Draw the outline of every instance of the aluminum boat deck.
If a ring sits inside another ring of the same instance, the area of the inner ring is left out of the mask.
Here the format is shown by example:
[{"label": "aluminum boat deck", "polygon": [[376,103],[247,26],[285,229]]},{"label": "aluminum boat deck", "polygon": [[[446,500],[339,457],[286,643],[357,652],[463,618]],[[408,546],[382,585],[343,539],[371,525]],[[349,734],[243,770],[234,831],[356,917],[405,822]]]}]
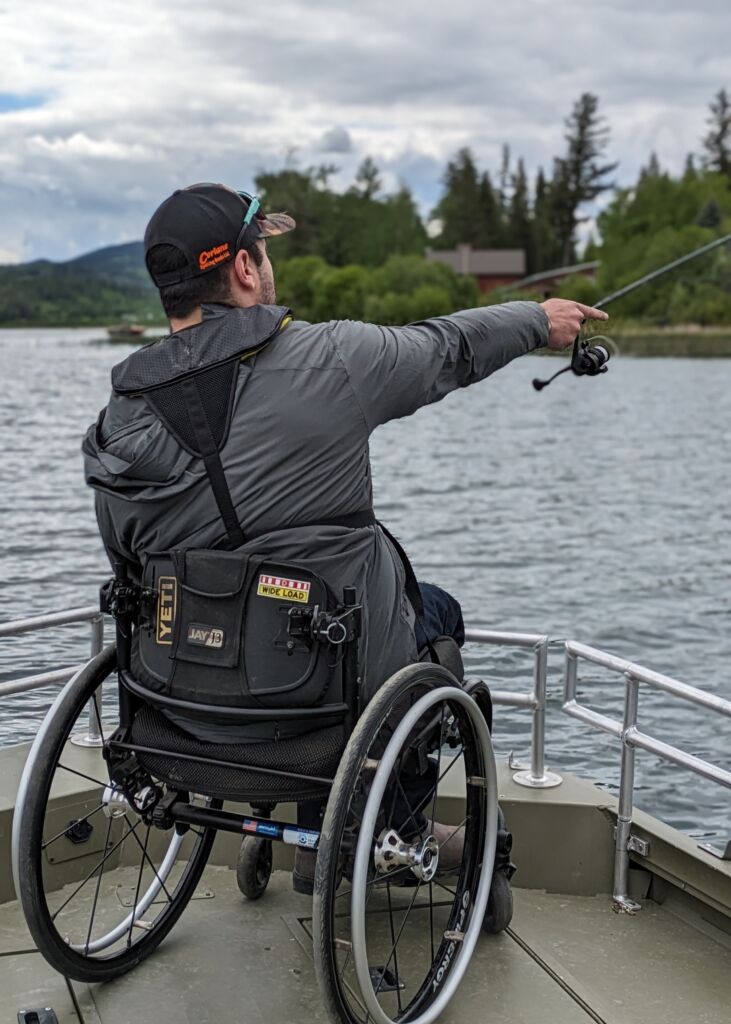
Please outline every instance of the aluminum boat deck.
[{"label": "aluminum boat deck", "polygon": [[[591,1021],[613,1024],[728,1024],[731,1019],[731,934],[725,901],[731,902],[731,864],[701,853],[693,841],[641,814],[635,826],[652,841],[647,863],[630,871],[634,897],[642,899],[642,911],[633,915],[615,913],[607,893],[611,887],[613,800],[588,782],[567,777],[560,788],[538,792],[516,786],[505,768],[501,772],[501,796],[516,836],[516,875],[515,914],[509,933],[481,938],[465,979],[443,1022],[500,1022],[504,1024],[580,1024]],[[251,904],[239,894],[231,865],[237,842],[235,836],[219,836],[209,867],[180,922],[155,954],[129,975],[104,985],[70,984],[50,970],[33,947],[17,902],[0,903],[0,1021],[16,1021],[17,1010],[53,1007],[61,1023],[82,1021],[86,1024],[144,1024],[161,1020],[200,1024],[301,1021],[325,1021],[310,955],[310,900],[292,893],[289,873],[277,870],[263,899]],[[122,864],[109,874],[122,903],[133,886],[133,869]],[[4,751],[0,801],[14,790],[12,751]],[[7,841],[8,803],[0,812],[0,847]]]}]

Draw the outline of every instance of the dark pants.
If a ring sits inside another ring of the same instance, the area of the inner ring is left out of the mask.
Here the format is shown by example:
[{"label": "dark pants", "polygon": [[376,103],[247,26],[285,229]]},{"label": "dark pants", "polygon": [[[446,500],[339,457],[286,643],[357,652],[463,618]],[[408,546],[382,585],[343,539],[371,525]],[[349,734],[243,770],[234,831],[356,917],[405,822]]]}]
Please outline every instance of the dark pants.
[{"label": "dark pants", "polygon": [[[459,602],[446,591],[433,584],[419,582],[423,605],[423,615],[416,620],[415,629],[417,649],[421,651],[440,637],[451,636],[460,647],[464,644],[465,634],[463,618]],[[407,769],[402,778],[402,784],[395,796],[396,804],[393,820],[413,821],[413,809],[423,803],[422,791],[431,789],[435,781],[428,774],[411,776]],[[302,827],[319,829],[324,806],[317,801],[309,801],[298,804],[298,824]],[[422,828],[423,818],[417,811],[418,828]]]},{"label": "dark pants", "polygon": [[423,602],[423,614],[415,623],[415,635],[419,651],[426,647],[428,642],[433,643],[437,638],[447,636],[453,638],[460,647],[464,645],[465,631],[460,603],[451,594],[435,585],[428,583],[418,582]]}]

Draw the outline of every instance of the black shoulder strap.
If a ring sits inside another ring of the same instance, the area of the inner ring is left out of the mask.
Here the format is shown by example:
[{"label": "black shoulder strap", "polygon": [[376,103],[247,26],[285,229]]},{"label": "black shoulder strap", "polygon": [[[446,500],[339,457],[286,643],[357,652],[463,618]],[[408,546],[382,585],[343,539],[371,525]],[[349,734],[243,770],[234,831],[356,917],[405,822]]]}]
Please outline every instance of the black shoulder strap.
[{"label": "black shoulder strap", "polygon": [[202,399],[196,377],[190,377],[179,382],[186,400],[188,418],[196,439],[198,452],[202,458],[212,489],[230,544],[235,548],[244,544],[246,540],[237,517],[221,461],[218,444],[213,434],[205,406]]}]

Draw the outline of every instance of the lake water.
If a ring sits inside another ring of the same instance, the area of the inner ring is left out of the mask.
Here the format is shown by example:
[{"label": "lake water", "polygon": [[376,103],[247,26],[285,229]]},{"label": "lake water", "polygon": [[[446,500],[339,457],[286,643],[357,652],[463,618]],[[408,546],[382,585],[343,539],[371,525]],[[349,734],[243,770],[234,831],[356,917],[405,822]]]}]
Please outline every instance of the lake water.
[{"label": "lake water", "polygon": [[[372,443],[377,512],[406,545],[421,578],[442,584],[461,598],[468,624],[493,629],[528,631],[579,639],[724,696],[731,696],[731,589],[729,585],[731,360],[616,359],[607,375],[593,380],[564,377],[538,396],[530,379],[550,364],[526,357],[489,380],[377,432]],[[81,435],[108,398],[110,368],[132,348],[103,342],[97,329],[0,331],[1,524],[0,621],[95,602],[98,586],[109,570],[96,531],[91,493],[84,487],[79,449]],[[731,833],[730,793],[640,751],[638,755],[637,804],[683,829]],[[616,788],[620,750],[616,741],[560,713],[562,659],[558,645],[551,656],[547,751],[548,767],[574,771]],[[662,695],[643,691],[640,703],[642,729],[731,769],[730,722]],[[88,627],[76,626],[0,642],[0,680],[81,661],[88,653]],[[495,687],[528,690],[532,671],[528,652],[471,649],[465,657],[471,674],[482,672]],[[0,699],[0,746],[31,738],[55,691],[45,690]],[[530,719],[525,712],[500,708],[496,718],[497,750],[527,758]],[[598,672],[582,675],[581,697],[608,714],[621,715],[622,680]]]}]

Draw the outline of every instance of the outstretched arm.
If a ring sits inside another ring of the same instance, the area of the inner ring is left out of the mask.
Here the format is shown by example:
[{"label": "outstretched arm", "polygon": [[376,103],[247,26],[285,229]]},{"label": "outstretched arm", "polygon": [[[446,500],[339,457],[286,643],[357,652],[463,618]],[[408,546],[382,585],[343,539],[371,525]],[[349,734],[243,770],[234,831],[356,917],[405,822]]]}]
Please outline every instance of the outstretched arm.
[{"label": "outstretched arm", "polygon": [[345,367],[356,398],[364,414],[369,430],[386,421],[411,414],[422,406],[438,401],[450,392],[483,379],[518,356],[540,347],[564,348],[572,344],[583,319],[590,316],[605,319],[604,313],[568,300],[553,299],[544,303],[516,302],[464,311],[401,327],[388,327],[343,321],[331,325],[332,340]]}]

